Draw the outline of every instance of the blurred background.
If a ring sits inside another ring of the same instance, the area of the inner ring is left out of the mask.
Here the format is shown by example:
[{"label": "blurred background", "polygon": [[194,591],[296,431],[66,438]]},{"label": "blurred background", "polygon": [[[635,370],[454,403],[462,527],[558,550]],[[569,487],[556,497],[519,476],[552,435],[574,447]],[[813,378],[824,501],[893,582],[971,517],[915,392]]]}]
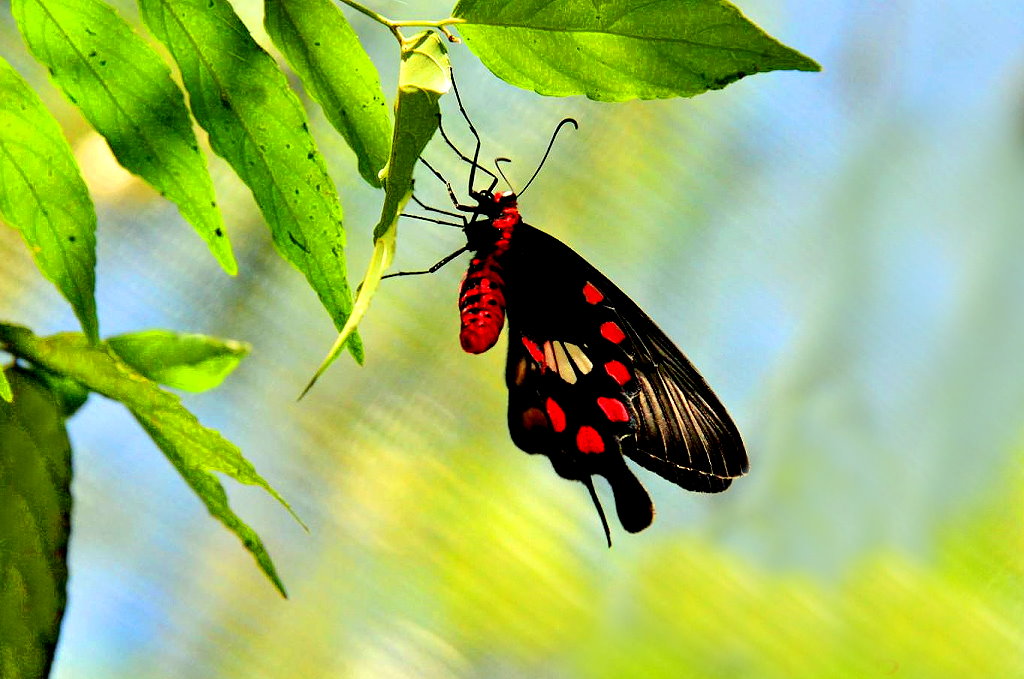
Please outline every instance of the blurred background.
[{"label": "blurred background", "polygon": [[[484,138],[484,156],[511,156],[510,179],[520,187],[532,172],[558,119],[576,116],[581,130],[563,134],[521,208],[527,220],[566,241],[626,290],[687,353],[727,404],[746,440],[752,471],[721,496],[694,495],[641,471],[659,512],[653,528],[633,537],[615,526],[609,551],[586,491],[512,445],[505,426],[504,345],[480,357],[458,348],[457,287],[466,262],[453,263],[433,276],[385,282],[361,328],[368,355],[364,368],[343,356],[303,402],[294,401],[335,336],[331,323],[302,278],[276,255],[250,195],[219,158],[208,158],[242,273],[226,277],[174,207],[116,166],[106,146],[28,57],[6,6],[0,12],[0,48],[59,118],[82,166],[99,212],[98,304],[103,335],[159,327],[250,340],[256,350],[219,390],[183,397],[187,406],[237,444],[312,528],[308,535],[265,493],[227,482],[233,506],[264,538],[292,597],[282,601],[232,535],[215,522],[125,410],[96,395],[70,422],[76,467],[69,606],[53,675],[61,679],[93,677],[1024,677],[1024,463],[1024,312],[1024,6],[1017,0],[941,3],[743,0],[743,12],[776,38],[821,62],[824,73],[764,73],[694,99],[618,104],[540,97],[496,81],[462,45],[450,48],[466,106]],[[69,308],[35,269],[17,232],[0,228],[0,317],[48,333],[78,328]],[[357,178],[354,158],[314,105],[304,100],[345,206],[352,278],[364,272],[381,196]],[[400,228],[397,269],[422,269],[465,242],[457,230],[406,219]],[[346,9],[392,93],[398,72],[395,44],[386,31]],[[377,0],[371,7],[393,18],[442,17],[438,3]],[[457,186],[465,186],[466,170],[437,139],[425,154]],[[260,2],[234,3],[265,48]],[[447,128],[468,149],[470,141],[452,101],[444,101]],[[444,189],[421,171],[417,194],[445,207]],[[116,5],[139,26],[134,4]]]}]

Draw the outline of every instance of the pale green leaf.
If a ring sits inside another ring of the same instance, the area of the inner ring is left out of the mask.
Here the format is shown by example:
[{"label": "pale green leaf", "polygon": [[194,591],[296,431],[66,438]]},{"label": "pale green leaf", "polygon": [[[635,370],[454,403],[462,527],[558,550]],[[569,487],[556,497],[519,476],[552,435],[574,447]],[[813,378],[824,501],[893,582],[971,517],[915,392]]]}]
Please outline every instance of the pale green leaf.
[{"label": "pale green leaf", "polygon": [[[248,185],[271,230],[277,250],[303,273],[340,331],[352,308],[352,297],[346,276],[342,211],[335,187],[310,133],[304,111],[273,59],[258,46],[226,0],[140,0],[139,5],[145,22],[170,51],[178,65],[189,95],[192,112],[209,135],[212,148],[229,162],[242,180]],[[354,336],[348,346],[356,360],[362,361],[362,346]]]},{"label": "pale green leaf", "polygon": [[388,158],[391,132],[391,125],[377,70],[339,8],[328,0],[267,0],[264,4],[264,24],[269,34],[303,82],[308,92],[321,106],[328,120],[343,136],[356,155],[360,174],[367,182],[376,187],[381,185],[379,174]]},{"label": "pale green leaf", "polygon": [[23,369],[14,368],[6,372],[17,398],[11,403],[0,403],[0,631],[0,677],[7,679],[40,679],[47,676],[56,646],[66,601],[67,551],[70,529],[72,460],[70,446],[59,401],[42,382]]},{"label": "pale green leaf", "polygon": [[723,87],[750,74],[776,70],[820,71],[816,62],[775,40],[743,16],[735,6],[723,0],[603,0],[460,0],[452,14],[466,22],[457,26],[467,45],[495,75],[518,87],[553,96],[585,95],[592,99],[610,101],[691,96]]},{"label": "pale green leaf", "polygon": [[302,393],[306,393],[336,358],[366,312],[384,273],[393,261],[396,245],[398,219],[412,192],[413,171],[421,153],[438,127],[439,98],[451,88],[450,63],[445,46],[434,32],[424,32],[409,38],[403,47],[399,78],[399,89],[395,107],[395,124],[389,161],[384,171],[385,198],[380,219],[374,230],[374,252],[360,287],[352,314],[325,358]]},{"label": "pale green leaf", "polygon": [[105,137],[119,162],[171,200],[204,240],[224,270],[233,275],[238,269],[228,241],[204,158],[199,149],[181,92],[172,80],[167,66],[112,8],[97,0],[12,0],[12,10],[24,38],[37,59],[49,68],[51,75],[72,102],[76,104],[95,129]]},{"label": "pale green leaf", "polygon": [[37,96],[7,62],[0,58],[0,216],[22,234],[38,267],[70,303],[86,334],[94,341],[98,341],[98,323],[94,296],[95,280],[95,239],[96,217],[93,205],[70,148],[59,127]]},{"label": "pale green leaf", "polygon": [[13,401],[13,394],[11,386],[6,376],[6,371],[0,369],[0,399],[9,403]]},{"label": "pale green leaf", "polygon": [[106,342],[126,363],[143,375],[160,384],[188,391],[201,392],[218,386],[251,350],[251,346],[246,343],[197,334],[179,333],[166,330],[147,330],[108,338]]}]

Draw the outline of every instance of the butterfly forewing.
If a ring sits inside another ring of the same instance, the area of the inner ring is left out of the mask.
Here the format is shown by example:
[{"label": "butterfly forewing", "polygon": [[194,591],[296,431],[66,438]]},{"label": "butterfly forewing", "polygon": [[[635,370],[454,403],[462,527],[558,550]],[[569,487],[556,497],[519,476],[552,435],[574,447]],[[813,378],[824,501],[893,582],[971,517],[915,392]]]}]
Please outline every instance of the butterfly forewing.
[{"label": "butterfly forewing", "polygon": [[631,402],[640,424],[634,438],[623,445],[623,452],[636,462],[665,478],[689,490],[705,492],[720,492],[728,487],[732,479],[747,473],[748,462],[740,434],[724,407],[692,364],[650,319],[623,293],[605,279],[605,284],[610,286],[609,297],[624,328],[634,356],[634,372],[639,387]]}]

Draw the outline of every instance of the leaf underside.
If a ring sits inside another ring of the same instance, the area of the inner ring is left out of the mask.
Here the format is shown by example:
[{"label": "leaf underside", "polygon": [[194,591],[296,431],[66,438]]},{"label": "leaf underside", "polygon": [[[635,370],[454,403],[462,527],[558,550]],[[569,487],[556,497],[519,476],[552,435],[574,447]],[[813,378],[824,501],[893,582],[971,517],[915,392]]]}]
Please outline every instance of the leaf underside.
[{"label": "leaf underside", "polygon": [[692,96],[713,89],[719,89],[750,74],[775,70],[820,70],[820,66],[807,57],[775,40],[743,16],[736,7],[723,0],[656,0],[640,3],[630,0],[581,3],[576,0],[460,0],[452,15],[467,21],[457,26],[467,45],[495,75],[516,86],[550,96],[584,95],[595,100],[613,101]]},{"label": "leaf underside", "polygon": [[310,94],[321,106],[326,117],[341,134],[357,156],[360,175],[372,186],[381,187],[380,173],[388,159],[391,133],[391,123],[377,70],[339,8],[328,0],[267,0],[264,5],[264,24],[271,37],[284,54]]},{"label": "leaf underside", "polygon": [[96,255],[95,248],[96,214],[78,166],[58,124],[26,82],[0,57],[0,216],[9,224],[20,231],[40,271],[52,282],[71,305],[86,335],[94,341],[98,341],[98,321],[94,296]]},{"label": "leaf underside", "polygon": [[146,377],[160,384],[187,391],[200,392],[215,388],[234,370],[251,349],[250,344],[197,334],[179,333],[166,330],[147,330],[108,338],[106,342],[122,360]]},{"label": "leaf underside", "polygon": [[13,0],[12,9],[24,38],[35,57],[49,69],[52,78],[107,142],[121,165],[139,176],[177,205],[183,217],[190,222],[226,272],[236,274],[237,266],[226,233],[204,157],[199,149],[182,93],[175,84],[165,63],[116,11],[99,0]]},{"label": "leaf underside", "polygon": [[16,397],[13,403],[0,403],[0,584],[0,676],[12,679],[33,679],[46,676],[52,663],[66,603],[67,551],[70,529],[72,460],[71,450],[59,401],[40,380],[24,369],[14,368],[6,372]]},{"label": "leaf underside", "polygon": [[[303,108],[273,59],[256,43],[226,0],[139,0],[143,20],[166,46],[179,66],[195,118],[208,133],[213,150],[228,161],[250,189],[269,226],[278,252],[303,273],[340,331],[351,311],[352,301],[344,259],[345,235],[342,223],[342,210],[333,181],[311,135]],[[356,360],[362,362],[362,347],[356,335],[347,344]]]},{"label": "leaf underside", "polygon": [[449,58],[444,44],[435,32],[427,31],[408,38],[403,48],[399,77],[399,87],[395,107],[395,123],[389,161],[383,172],[385,196],[380,219],[374,230],[374,250],[348,322],[340,332],[335,342],[302,393],[306,393],[335,359],[367,311],[384,273],[392,263],[396,247],[398,218],[412,194],[413,172],[420,155],[438,127],[439,100],[451,87]]}]

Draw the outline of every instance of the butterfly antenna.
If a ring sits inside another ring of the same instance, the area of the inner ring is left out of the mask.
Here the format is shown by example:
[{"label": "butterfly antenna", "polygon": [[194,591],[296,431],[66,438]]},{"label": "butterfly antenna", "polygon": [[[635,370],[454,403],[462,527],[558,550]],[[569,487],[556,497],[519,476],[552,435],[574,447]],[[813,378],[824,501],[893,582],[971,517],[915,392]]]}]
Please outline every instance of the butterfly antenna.
[{"label": "butterfly antenna", "polygon": [[588,490],[596,508],[606,536],[608,547],[611,548],[612,544],[609,526],[607,522],[606,517],[595,490],[591,476],[587,476],[586,478],[581,480]]},{"label": "butterfly antenna", "polygon": [[527,183],[518,195],[521,197],[539,173],[545,162],[561,129],[567,124],[571,124],[574,128],[578,130],[578,124],[576,120],[572,118],[565,118],[557,125],[552,135],[544,155],[537,168]]},{"label": "butterfly antenna", "polygon": [[495,165],[496,169],[511,191],[515,193],[514,188],[511,183],[508,179],[504,174],[500,166],[500,162],[512,162],[511,159],[504,157],[499,157],[494,160]]}]

